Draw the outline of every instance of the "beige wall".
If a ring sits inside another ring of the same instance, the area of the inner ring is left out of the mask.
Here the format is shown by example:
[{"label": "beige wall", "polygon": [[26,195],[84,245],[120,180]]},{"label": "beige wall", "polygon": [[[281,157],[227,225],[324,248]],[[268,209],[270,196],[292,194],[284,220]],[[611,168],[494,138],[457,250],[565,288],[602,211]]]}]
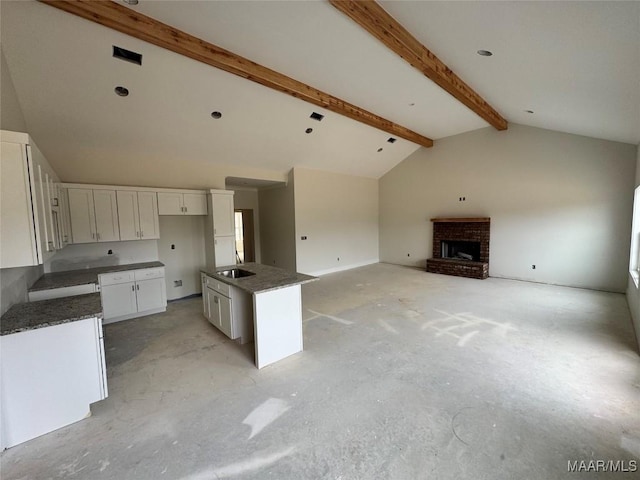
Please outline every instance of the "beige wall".
[{"label": "beige wall", "polygon": [[247,189],[233,188],[234,192],[234,209],[249,209],[253,210],[254,228],[254,238],[256,261],[257,263],[261,263],[261,253],[260,230],[260,212],[258,191],[255,189]]},{"label": "beige wall", "polygon": [[[628,274],[626,295],[632,318],[639,351],[640,351],[640,290],[636,284],[631,274]],[[640,248],[640,202],[638,202],[640,196],[639,194],[634,206],[635,211],[634,216],[632,242],[635,238],[635,249],[632,245],[632,255],[637,255],[637,249]],[[640,144],[637,148],[636,173],[636,187],[640,187]],[[630,259],[630,267],[633,262]]]},{"label": "beige wall", "polygon": [[[205,216],[186,216],[160,216],[159,224],[160,228],[160,238],[157,242],[159,260],[165,264],[165,278],[168,300],[181,298],[201,292],[200,269],[206,265],[205,250]],[[176,286],[175,281],[182,280],[182,286]]]},{"label": "beige wall", "polygon": [[[296,262],[298,271],[306,274],[318,275],[378,262],[378,181],[373,179],[300,168],[294,168],[295,200]],[[306,236],[307,240],[302,240],[301,236]]]},{"label": "beige wall", "polygon": [[286,269],[292,271],[296,270],[295,218],[294,193],[294,185],[293,170],[288,175],[287,186],[261,190],[258,192],[260,211],[261,263]]},{"label": "beige wall", "polygon": [[382,261],[423,267],[432,250],[432,217],[491,216],[490,276],[509,278],[622,292],[626,288],[636,156],[636,146],[511,124],[507,131],[501,132],[487,128],[439,140],[432,149],[420,149],[380,179],[380,247]]},{"label": "beige wall", "polygon": [[0,129],[22,132],[27,132],[27,129],[22,110],[20,106],[14,86],[6,61],[4,54],[0,47]]},{"label": "beige wall", "polygon": [[[27,290],[43,273],[43,266],[35,266],[33,267],[23,267],[7,269],[0,269],[0,316],[14,304],[27,301]],[[24,118],[6,62],[4,55],[0,48],[0,129],[23,132],[27,131]]]}]

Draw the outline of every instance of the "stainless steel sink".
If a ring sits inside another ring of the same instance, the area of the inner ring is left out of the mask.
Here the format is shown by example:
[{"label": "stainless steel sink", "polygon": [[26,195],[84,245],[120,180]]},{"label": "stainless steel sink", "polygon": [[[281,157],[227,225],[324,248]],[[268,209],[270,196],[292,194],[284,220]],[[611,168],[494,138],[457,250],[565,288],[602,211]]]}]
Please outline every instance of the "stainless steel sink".
[{"label": "stainless steel sink", "polygon": [[218,274],[229,278],[241,278],[255,275],[255,273],[253,272],[248,271],[236,268],[232,269],[215,272]]}]

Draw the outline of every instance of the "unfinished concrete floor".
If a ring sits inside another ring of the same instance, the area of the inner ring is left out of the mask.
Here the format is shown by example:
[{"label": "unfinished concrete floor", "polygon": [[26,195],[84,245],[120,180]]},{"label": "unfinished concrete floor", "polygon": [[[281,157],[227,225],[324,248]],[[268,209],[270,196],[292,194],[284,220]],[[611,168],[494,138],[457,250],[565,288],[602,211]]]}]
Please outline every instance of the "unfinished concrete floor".
[{"label": "unfinished concrete floor", "polygon": [[640,459],[640,359],[636,351],[624,295],[490,278],[484,281],[436,275],[410,268],[380,264],[326,276],[303,287],[305,352],[259,371],[252,364],[252,345],[241,346],[223,336],[202,318],[200,297],[169,304],[167,313],[105,326],[109,388],[109,398],[92,406],[93,417],[8,450],[2,454],[2,479],[165,479],[204,480],[223,478],[262,479],[486,479],[637,478],[638,473],[567,473],[568,461],[623,460],[627,468]]}]

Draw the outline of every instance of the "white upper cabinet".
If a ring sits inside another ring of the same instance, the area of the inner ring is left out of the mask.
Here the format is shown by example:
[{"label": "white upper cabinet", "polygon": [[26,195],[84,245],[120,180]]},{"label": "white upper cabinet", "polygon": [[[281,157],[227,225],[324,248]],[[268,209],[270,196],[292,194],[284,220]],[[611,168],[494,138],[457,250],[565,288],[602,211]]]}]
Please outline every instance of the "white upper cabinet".
[{"label": "white upper cabinet", "polygon": [[101,242],[114,241],[120,240],[118,220],[116,193],[114,190],[94,190],[93,193],[95,212],[97,241]]},{"label": "white upper cabinet", "polygon": [[159,215],[207,215],[207,209],[206,194],[194,193],[162,192],[157,192],[158,202],[158,209]]},{"label": "white upper cabinet", "polygon": [[139,216],[140,230],[142,239],[160,239],[158,209],[157,196],[156,192],[137,192],[138,202]]},{"label": "white upper cabinet", "polygon": [[27,134],[7,131],[2,131],[1,169],[0,232],[0,268],[7,268],[42,264],[54,254],[57,249],[62,248],[57,221],[57,207],[54,201],[57,177],[40,151]]},{"label": "white upper cabinet", "polygon": [[207,201],[206,194],[198,194],[184,193],[184,200],[185,214],[190,215],[207,215],[208,211],[207,208]]},{"label": "white upper cabinet", "polygon": [[118,217],[121,240],[138,240],[140,237],[140,229],[137,192],[133,191],[117,191],[116,195],[117,199]]},{"label": "white upper cabinet", "polygon": [[7,268],[31,265],[36,265],[42,262],[39,250],[36,244],[36,231],[32,215],[35,207],[32,203],[28,166],[27,149],[25,144],[13,143],[2,141],[1,149],[0,202],[0,216],[1,220],[0,231],[0,268]]},{"label": "white upper cabinet", "polygon": [[89,189],[81,189],[69,188],[68,192],[69,208],[72,238],[73,243],[89,243],[96,242],[95,217],[93,202],[93,191]]},{"label": "white upper cabinet", "polygon": [[127,240],[155,239],[159,238],[159,226],[157,196],[155,192],[119,191],[117,193],[118,217],[120,232],[120,240]]},{"label": "white upper cabinet", "polygon": [[183,194],[181,193],[176,193],[158,192],[158,207],[159,215],[184,215]]},{"label": "white upper cabinet", "polygon": [[116,241],[120,240],[117,207],[116,192],[112,190],[97,190],[69,188],[68,190],[70,219],[73,243],[86,243]]},{"label": "white upper cabinet", "polygon": [[233,194],[224,194],[212,193],[213,213],[214,236],[235,236],[234,208],[234,198]]}]

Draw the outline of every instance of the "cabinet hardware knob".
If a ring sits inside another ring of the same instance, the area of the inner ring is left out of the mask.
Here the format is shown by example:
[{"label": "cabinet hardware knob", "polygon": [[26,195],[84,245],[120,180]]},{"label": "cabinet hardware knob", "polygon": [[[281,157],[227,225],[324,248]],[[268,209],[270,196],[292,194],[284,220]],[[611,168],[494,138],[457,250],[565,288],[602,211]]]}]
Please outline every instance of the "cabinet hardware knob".
[{"label": "cabinet hardware knob", "polygon": [[132,287],[132,291],[135,291],[135,288],[133,284]]},{"label": "cabinet hardware knob", "polygon": [[136,290],[140,291],[139,290],[139,284],[136,284]]},{"label": "cabinet hardware knob", "polygon": [[140,233],[140,236],[141,238],[144,237],[144,234],[142,230]]}]

